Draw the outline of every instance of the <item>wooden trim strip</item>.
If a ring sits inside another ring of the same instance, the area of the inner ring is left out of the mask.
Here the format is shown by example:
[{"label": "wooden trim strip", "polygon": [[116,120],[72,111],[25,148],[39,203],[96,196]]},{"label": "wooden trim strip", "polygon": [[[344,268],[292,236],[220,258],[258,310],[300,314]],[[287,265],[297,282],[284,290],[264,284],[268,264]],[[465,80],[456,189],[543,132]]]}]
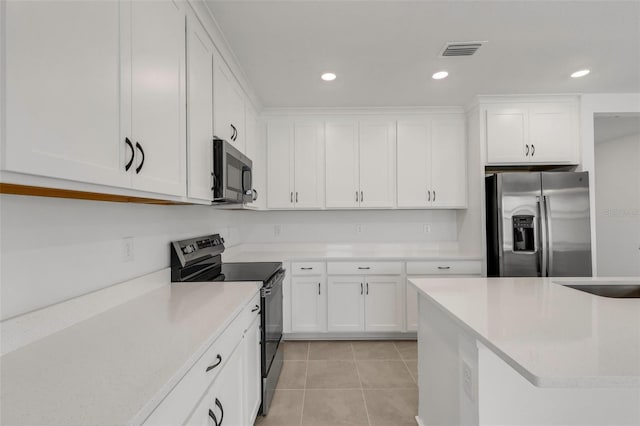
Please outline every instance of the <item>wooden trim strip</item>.
[{"label": "wooden trim strip", "polygon": [[166,205],[185,205],[190,203],[180,202],[148,198],[90,192],[51,188],[12,184],[4,183],[0,183],[0,193],[5,194],[61,198],[113,202],[151,204]]}]

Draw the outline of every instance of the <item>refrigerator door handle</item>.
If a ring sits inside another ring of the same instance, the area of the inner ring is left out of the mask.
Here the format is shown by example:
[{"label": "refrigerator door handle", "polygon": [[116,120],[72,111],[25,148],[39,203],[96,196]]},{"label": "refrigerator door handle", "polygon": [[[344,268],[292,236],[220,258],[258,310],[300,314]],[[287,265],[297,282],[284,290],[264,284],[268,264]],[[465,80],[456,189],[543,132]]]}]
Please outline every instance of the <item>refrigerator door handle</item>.
[{"label": "refrigerator door handle", "polygon": [[553,271],[553,255],[552,230],[550,216],[550,205],[549,196],[544,195],[543,198],[544,210],[545,214],[544,216],[546,231],[546,240],[547,268],[547,272],[546,276],[551,276],[551,272]]},{"label": "refrigerator door handle", "polygon": [[547,227],[545,207],[543,203],[541,203],[541,197],[536,197],[537,203],[538,214],[539,222],[539,242],[538,246],[540,262],[541,269],[540,270],[540,276],[544,277],[548,275],[547,272],[547,255],[548,251],[547,242],[547,232],[546,227]]}]

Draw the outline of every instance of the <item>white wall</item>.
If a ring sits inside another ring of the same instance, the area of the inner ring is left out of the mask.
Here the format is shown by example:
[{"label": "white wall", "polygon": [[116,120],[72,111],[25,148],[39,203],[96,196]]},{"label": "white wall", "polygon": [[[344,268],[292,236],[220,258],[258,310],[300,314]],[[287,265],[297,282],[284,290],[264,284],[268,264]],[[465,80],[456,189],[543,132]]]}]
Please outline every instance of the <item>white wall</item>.
[{"label": "white wall", "polygon": [[[640,112],[640,93],[634,93],[630,94],[586,94],[581,96],[580,116],[581,136],[581,170],[588,171],[591,176],[595,175],[595,149],[594,126],[594,115],[600,113],[626,113],[624,112],[636,113]],[[597,267],[598,249],[597,241],[596,220],[591,220],[592,252],[593,276],[600,275]],[[598,196],[593,177],[590,180],[590,202],[591,206],[590,210],[592,219],[596,217],[596,200]]]},{"label": "white wall", "polygon": [[[238,233],[228,226],[232,212],[215,210],[206,206],[163,206],[5,195],[0,195],[0,319],[4,319],[58,302],[161,269],[169,266],[169,241],[214,232],[224,233],[228,244],[238,243]],[[134,260],[128,263],[123,260],[123,237],[133,237],[134,249]]]},{"label": "white wall", "polygon": [[598,195],[596,199],[597,264],[598,274],[602,276],[640,276],[640,132],[628,136],[601,142],[595,143],[595,188]]},{"label": "white wall", "polygon": [[[317,242],[321,243],[360,242],[424,242],[455,241],[457,237],[456,226],[456,212],[452,210],[348,210],[344,211],[292,211],[238,212],[233,219],[243,242],[267,243],[272,242]],[[424,233],[424,225],[429,225],[430,232]],[[280,227],[279,235],[276,235],[276,226]],[[356,229],[360,225],[360,232]]]}]

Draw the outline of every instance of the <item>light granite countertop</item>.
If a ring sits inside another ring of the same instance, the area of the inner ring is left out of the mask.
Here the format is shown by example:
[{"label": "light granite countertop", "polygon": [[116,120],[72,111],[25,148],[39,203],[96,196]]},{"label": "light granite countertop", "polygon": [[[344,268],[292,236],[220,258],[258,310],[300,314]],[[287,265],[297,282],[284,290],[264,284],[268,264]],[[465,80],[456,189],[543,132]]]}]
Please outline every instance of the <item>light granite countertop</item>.
[{"label": "light granite countertop", "polygon": [[640,283],[640,277],[627,279],[613,278],[466,278],[410,279],[420,293],[440,307],[451,319],[489,348],[533,384],[539,387],[640,387],[640,298],[621,299],[602,297],[567,287],[562,284]]},{"label": "light granite countertop", "polygon": [[258,292],[261,283],[188,283],[170,284],[163,286],[20,348],[5,354],[0,358],[1,378],[1,425],[116,425],[141,423],[170,391],[231,321]]}]

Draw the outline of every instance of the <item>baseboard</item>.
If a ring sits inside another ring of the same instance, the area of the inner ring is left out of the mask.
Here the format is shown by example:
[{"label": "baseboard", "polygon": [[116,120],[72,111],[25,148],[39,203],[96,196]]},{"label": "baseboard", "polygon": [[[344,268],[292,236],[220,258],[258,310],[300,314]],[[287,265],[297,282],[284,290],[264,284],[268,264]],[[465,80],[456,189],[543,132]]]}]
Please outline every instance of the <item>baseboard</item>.
[{"label": "baseboard", "polygon": [[287,333],[283,334],[283,340],[417,340],[417,332],[355,332],[351,333],[339,332],[330,333]]}]

